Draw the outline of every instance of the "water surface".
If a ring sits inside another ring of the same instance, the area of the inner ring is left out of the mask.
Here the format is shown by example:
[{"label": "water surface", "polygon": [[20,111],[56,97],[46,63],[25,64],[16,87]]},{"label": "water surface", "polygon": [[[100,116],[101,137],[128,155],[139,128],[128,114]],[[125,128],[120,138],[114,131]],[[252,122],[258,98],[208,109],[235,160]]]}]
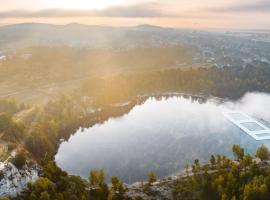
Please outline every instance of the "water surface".
[{"label": "water surface", "polygon": [[[270,120],[269,112],[265,112],[265,102],[270,102],[268,95],[264,102],[256,105],[256,97],[260,101],[263,94],[249,94],[241,100],[237,102],[229,102],[221,104],[217,104],[211,100],[203,103],[200,101],[179,97],[163,98],[159,100],[152,98],[147,99],[142,105],[135,106],[129,113],[117,118],[112,118],[102,124],[97,124],[90,128],[83,131],[80,129],[67,141],[62,143],[55,158],[58,165],[71,174],[79,175],[84,178],[88,178],[90,169],[104,169],[108,179],[112,176],[117,176],[126,182],[130,183],[145,180],[149,171],[155,171],[159,177],[166,176],[176,173],[182,170],[187,163],[191,164],[193,160],[198,158],[203,162],[207,161],[210,154],[220,154],[232,157],[231,148],[232,144],[238,144],[245,148],[247,152],[254,153],[256,148],[267,141],[261,142],[256,141],[226,119],[221,113],[227,109],[238,109],[260,119]],[[244,98],[252,98],[252,106],[249,100]]]}]

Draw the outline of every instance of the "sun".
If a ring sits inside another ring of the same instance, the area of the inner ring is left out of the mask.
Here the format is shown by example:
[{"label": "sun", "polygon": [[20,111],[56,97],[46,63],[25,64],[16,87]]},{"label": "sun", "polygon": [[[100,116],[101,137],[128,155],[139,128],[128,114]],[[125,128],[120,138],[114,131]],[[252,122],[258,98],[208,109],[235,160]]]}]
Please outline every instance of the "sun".
[{"label": "sun", "polygon": [[54,8],[71,9],[103,9],[107,7],[114,6],[123,3],[123,0],[47,0],[48,7]]}]

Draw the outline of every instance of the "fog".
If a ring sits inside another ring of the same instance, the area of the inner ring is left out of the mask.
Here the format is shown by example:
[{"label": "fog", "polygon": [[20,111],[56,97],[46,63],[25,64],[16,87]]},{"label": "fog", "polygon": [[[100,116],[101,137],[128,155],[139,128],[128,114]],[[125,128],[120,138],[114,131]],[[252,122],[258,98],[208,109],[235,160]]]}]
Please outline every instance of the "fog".
[{"label": "fog", "polygon": [[236,110],[240,110],[251,116],[261,119],[263,119],[270,122],[270,114],[269,110],[270,106],[270,95],[265,93],[248,93],[242,98],[236,102],[230,102],[225,105],[226,106],[231,109]]},{"label": "fog", "polygon": [[149,98],[141,105],[137,105],[127,114],[117,118],[112,118],[102,124],[98,124],[84,131],[80,129],[67,141],[62,143],[55,158],[58,165],[70,173],[79,175],[87,179],[90,169],[104,169],[107,175],[107,181],[112,176],[117,176],[129,183],[146,179],[148,171],[155,171],[159,177],[166,176],[180,172],[186,164],[191,164],[193,160],[199,158],[202,162],[206,162],[211,154],[217,154],[226,155],[232,158],[231,147],[234,144],[238,144],[245,148],[246,152],[253,154],[258,146],[264,143],[268,146],[268,141],[256,141],[226,119],[221,113],[225,110],[238,110],[247,113],[253,117],[270,121],[270,114],[267,109],[270,105],[270,95],[258,93],[249,93],[236,102],[226,102],[221,104],[211,99],[203,103],[200,101],[190,98],[186,99],[182,97],[163,98],[158,100],[154,98]]}]

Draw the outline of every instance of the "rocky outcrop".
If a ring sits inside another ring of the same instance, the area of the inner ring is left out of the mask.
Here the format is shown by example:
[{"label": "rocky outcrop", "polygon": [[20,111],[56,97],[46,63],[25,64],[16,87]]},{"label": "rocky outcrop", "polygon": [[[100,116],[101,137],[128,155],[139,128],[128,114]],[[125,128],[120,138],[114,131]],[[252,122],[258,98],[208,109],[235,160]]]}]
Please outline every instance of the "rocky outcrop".
[{"label": "rocky outcrop", "polygon": [[38,171],[39,171],[37,166],[32,166],[30,167],[26,165],[22,169],[18,169],[10,162],[7,161],[3,163],[0,163],[0,197],[6,196],[10,196],[13,197],[19,195],[26,188],[28,183],[34,181],[38,178]]}]

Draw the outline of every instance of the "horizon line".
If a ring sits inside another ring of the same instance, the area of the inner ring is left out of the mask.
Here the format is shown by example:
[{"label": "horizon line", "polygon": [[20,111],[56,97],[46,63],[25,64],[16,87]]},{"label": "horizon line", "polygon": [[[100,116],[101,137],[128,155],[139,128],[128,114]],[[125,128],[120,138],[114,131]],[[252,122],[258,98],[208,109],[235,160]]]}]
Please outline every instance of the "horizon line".
[{"label": "horizon line", "polygon": [[174,26],[165,26],[148,23],[139,23],[136,25],[123,25],[115,26],[107,24],[91,24],[75,22],[61,23],[56,23],[36,22],[22,22],[20,23],[13,23],[1,24],[0,22],[0,27],[4,27],[20,25],[44,25],[59,26],[63,26],[76,25],[94,27],[98,27],[117,28],[130,28],[134,27],[147,26],[165,29],[192,30],[221,31],[270,31],[270,28],[224,28],[198,28],[197,26],[197,28]]}]

